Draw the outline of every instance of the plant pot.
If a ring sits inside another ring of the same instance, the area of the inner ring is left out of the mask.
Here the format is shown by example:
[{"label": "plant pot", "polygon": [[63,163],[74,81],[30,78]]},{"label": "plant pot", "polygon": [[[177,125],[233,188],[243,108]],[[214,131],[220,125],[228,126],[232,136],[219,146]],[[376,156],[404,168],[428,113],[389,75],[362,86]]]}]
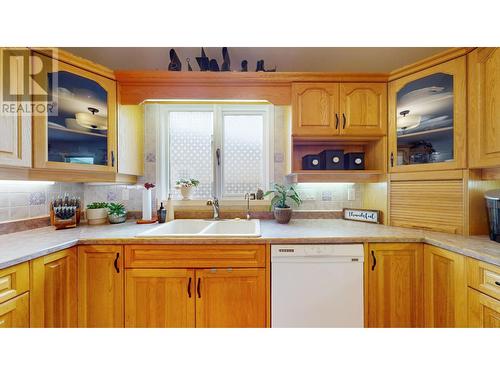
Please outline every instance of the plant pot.
[{"label": "plant pot", "polygon": [[181,191],[180,192],[183,200],[190,200],[193,188],[193,186],[181,186],[177,188]]},{"label": "plant pot", "polygon": [[122,215],[116,215],[110,214],[108,215],[108,219],[111,224],[115,224],[124,223],[127,219],[127,215],[126,213]]},{"label": "plant pot", "polygon": [[108,209],[106,208],[99,208],[97,209],[87,209],[86,212],[87,223],[90,225],[95,225],[104,224],[107,222],[108,218]]},{"label": "plant pot", "polygon": [[274,212],[274,217],[277,222],[281,224],[288,224],[291,219],[293,210],[291,209],[293,208],[284,208],[274,207],[273,214]]}]

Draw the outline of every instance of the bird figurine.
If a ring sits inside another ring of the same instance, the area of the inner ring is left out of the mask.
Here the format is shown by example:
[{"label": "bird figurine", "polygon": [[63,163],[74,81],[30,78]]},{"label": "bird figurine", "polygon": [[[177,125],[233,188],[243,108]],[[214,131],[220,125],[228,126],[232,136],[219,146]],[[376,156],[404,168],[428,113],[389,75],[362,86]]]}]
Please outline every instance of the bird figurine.
[{"label": "bird figurine", "polygon": [[242,60],[241,65],[241,72],[247,72],[248,70],[248,61],[246,60]]},{"label": "bird figurine", "polygon": [[222,50],[223,63],[222,63],[221,67],[221,71],[230,71],[230,59],[227,47],[223,47]]},{"label": "bird figurine", "polygon": [[209,63],[209,70],[215,72],[216,72],[220,71],[219,66],[216,59],[211,59]]},{"label": "bird figurine", "polygon": [[178,56],[173,48],[171,49],[170,50],[170,62],[168,66],[168,70],[171,71],[181,71],[182,67],[181,62]]},{"label": "bird figurine", "polygon": [[258,60],[257,63],[256,68],[256,72],[265,71],[264,68],[264,60]]},{"label": "bird figurine", "polygon": [[201,55],[200,57],[196,57],[196,59],[200,68],[200,71],[208,71],[209,69],[209,58],[207,57],[203,47],[201,49]]}]

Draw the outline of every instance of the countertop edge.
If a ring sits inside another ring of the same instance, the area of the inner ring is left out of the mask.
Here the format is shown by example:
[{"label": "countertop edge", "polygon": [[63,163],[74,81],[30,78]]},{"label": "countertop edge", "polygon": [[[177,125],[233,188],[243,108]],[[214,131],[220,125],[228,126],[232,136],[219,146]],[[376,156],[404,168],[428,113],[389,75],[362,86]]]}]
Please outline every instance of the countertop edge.
[{"label": "countertop edge", "polygon": [[150,244],[197,244],[222,243],[241,244],[245,243],[296,244],[302,244],[306,243],[315,244],[340,243],[361,243],[370,242],[374,243],[395,242],[419,242],[435,246],[466,256],[498,266],[500,266],[500,257],[478,252],[476,250],[451,244],[445,240],[433,238],[432,235],[427,234],[422,236],[409,237],[387,236],[378,236],[356,237],[348,236],[344,237],[340,236],[330,237],[266,237],[242,239],[238,238],[198,239],[155,239],[133,238],[77,238],[65,241],[55,245],[43,248],[32,253],[8,260],[0,263],[0,270],[62,250],[79,245],[106,245],[117,244],[121,245],[145,243]]}]

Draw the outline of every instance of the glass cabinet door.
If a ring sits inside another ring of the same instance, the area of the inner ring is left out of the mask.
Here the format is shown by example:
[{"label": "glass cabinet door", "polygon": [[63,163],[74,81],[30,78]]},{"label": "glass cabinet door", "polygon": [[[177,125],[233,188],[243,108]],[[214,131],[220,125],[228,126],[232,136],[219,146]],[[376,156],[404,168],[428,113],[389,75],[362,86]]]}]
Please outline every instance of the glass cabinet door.
[{"label": "glass cabinet door", "polygon": [[42,168],[112,171],[116,170],[115,150],[116,146],[116,83],[112,80],[99,75],[41,55],[37,55],[43,62],[43,85],[48,94],[46,114],[35,117],[34,140],[34,161],[35,167]]},{"label": "glass cabinet door", "polygon": [[[102,165],[106,166],[108,162],[108,146],[107,142],[108,132],[108,118],[107,107],[108,95],[105,89],[96,82],[85,77],[66,71],[48,72],[49,91],[52,96],[54,104],[53,110],[48,113],[48,129],[47,138],[48,162],[75,163],[79,164]],[[52,82],[57,82],[58,87],[52,87]]]},{"label": "glass cabinet door", "polygon": [[465,154],[465,62],[464,58],[451,61],[415,74],[391,82],[390,89],[390,118],[391,123],[390,158],[390,165],[393,170],[452,169],[460,167],[462,158]]}]

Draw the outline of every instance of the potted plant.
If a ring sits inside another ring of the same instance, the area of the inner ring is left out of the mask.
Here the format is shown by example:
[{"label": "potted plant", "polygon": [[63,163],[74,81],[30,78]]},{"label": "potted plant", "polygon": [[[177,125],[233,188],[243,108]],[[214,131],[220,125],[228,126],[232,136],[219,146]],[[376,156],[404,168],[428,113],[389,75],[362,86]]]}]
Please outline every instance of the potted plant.
[{"label": "potted plant", "polygon": [[266,192],[264,196],[275,194],[271,201],[270,209],[273,209],[274,217],[278,223],[282,224],[286,224],[290,221],[292,214],[292,208],[286,203],[290,200],[294,202],[299,206],[302,202],[300,196],[292,185],[285,185],[275,184],[274,189]]},{"label": "potted plant", "polygon": [[111,224],[116,224],[125,222],[127,218],[127,212],[124,205],[119,203],[110,203],[108,206],[108,219]]},{"label": "potted plant", "polygon": [[190,179],[181,179],[177,181],[176,182],[176,188],[180,190],[183,200],[189,200],[192,193],[193,188],[198,186],[200,182],[197,180],[192,178]]},{"label": "potted plant", "polygon": [[91,225],[105,224],[107,222],[108,212],[108,203],[104,202],[94,202],[87,205],[86,210],[86,216],[88,224]]}]

